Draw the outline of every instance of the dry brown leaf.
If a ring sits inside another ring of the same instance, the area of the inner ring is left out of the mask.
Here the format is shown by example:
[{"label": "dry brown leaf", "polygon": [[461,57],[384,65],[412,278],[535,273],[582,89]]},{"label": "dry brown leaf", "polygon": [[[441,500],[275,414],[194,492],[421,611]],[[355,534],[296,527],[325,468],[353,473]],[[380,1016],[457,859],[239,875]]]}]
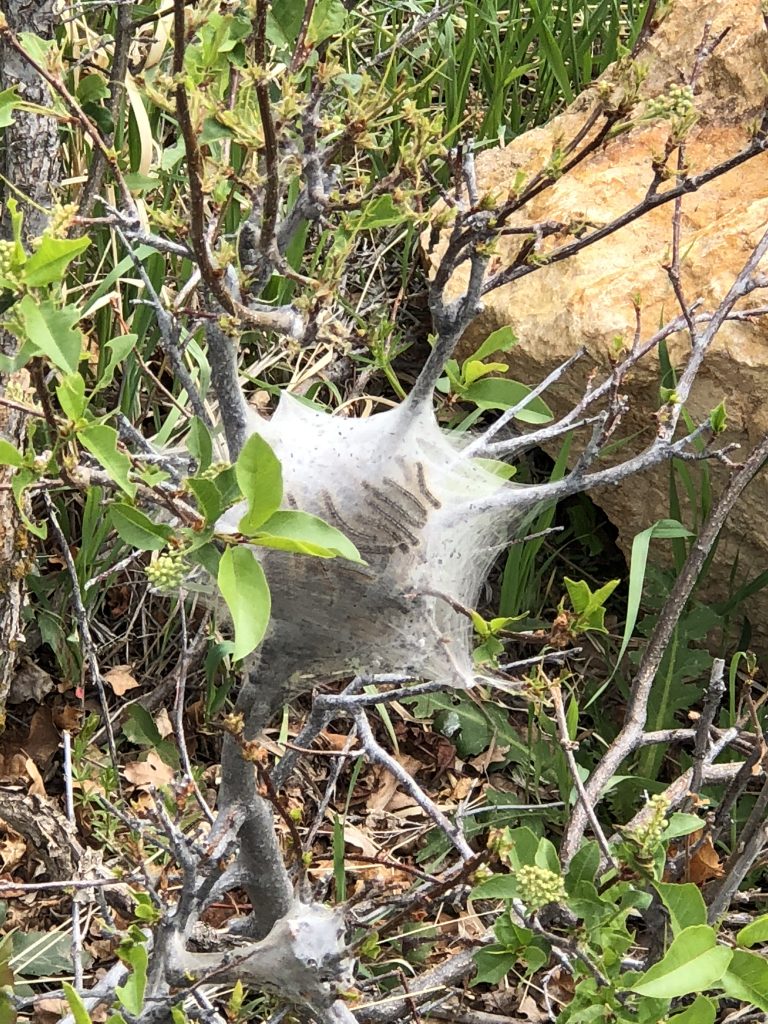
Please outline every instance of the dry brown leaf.
[{"label": "dry brown leaf", "polygon": [[30,700],[37,704],[41,703],[44,697],[54,689],[55,685],[54,681],[47,672],[26,658],[14,674],[7,700],[8,704],[15,704]]},{"label": "dry brown leaf", "polygon": [[[686,873],[689,880],[698,885],[702,885],[706,882],[723,876],[724,870],[721,860],[712,842],[711,836],[707,835],[704,840],[693,853],[688,861]],[[691,836],[692,846],[699,840],[700,832]]]},{"label": "dry brown leaf", "polygon": [[21,862],[25,855],[26,851],[26,844],[23,838],[15,832],[9,831],[0,842],[0,852],[1,870],[5,872],[10,872]]},{"label": "dry brown leaf", "polygon": [[344,822],[344,835],[345,843],[361,851],[362,854],[366,856],[375,857],[379,851],[369,837],[358,827],[348,822]]},{"label": "dry brown leaf", "polygon": [[33,1008],[33,1013],[32,1020],[37,1024],[52,1024],[66,1016],[69,1011],[68,1005],[65,999],[53,997],[44,997],[35,1001]]},{"label": "dry brown leaf", "polygon": [[104,674],[104,678],[117,696],[122,696],[126,691],[136,688],[140,685],[132,674],[132,665],[116,665]]},{"label": "dry brown leaf", "polygon": [[163,761],[155,751],[149,751],[146,760],[134,762],[126,765],[123,770],[123,774],[126,779],[138,788],[161,787],[170,783],[174,776],[174,770]]},{"label": "dry brown leaf", "polygon": [[162,738],[166,738],[173,733],[173,726],[166,708],[162,708],[155,717],[154,721]]},{"label": "dry brown leaf", "polygon": [[25,771],[31,782],[27,792],[30,796],[35,795],[46,798],[47,796],[43,780],[37,766],[32,758],[27,757],[25,761]]},{"label": "dry brown leaf", "polygon": [[38,766],[46,766],[59,746],[61,738],[59,732],[54,723],[52,710],[46,706],[40,706],[35,711],[32,717],[27,738],[23,745],[28,754],[32,757]]}]

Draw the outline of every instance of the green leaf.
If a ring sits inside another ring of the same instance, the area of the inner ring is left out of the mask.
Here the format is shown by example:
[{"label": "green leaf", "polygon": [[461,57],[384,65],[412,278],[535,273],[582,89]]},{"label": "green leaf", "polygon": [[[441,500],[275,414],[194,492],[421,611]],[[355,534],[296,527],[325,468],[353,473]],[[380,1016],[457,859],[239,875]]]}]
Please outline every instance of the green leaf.
[{"label": "green leaf", "polygon": [[[267,547],[325,558],[341,557],[361,564],[362,559],[355,545],[345,537],[343,533],[314,515],[298,511],[289,510],[275,512],[251,537],[253,543]],[[248,516],[241,521],[240,528],[241,532],[245,532],[243,528]]]},{"label": "green leaf", "polygon": [[551,841],[542,837],[539,841],[535,857],[535,865],[539,867],[546,868],[556,874],[560,874],[560,864],[556,849]]},{"label": "green leaf", "polygon": [[131,462],[127,455],[117,449],[118,434],[115,429],[103,423],[93,422],[78,430],[77,435],[84,447],[94,455],[104,468],[109,476],[132,498],[136,495],[137,485],[129,480],[128,475],[131,468]]},{"label": "green leaf", "polygon": [[664,519],[656,522],[650,527],[635,536],[632,544],[626,620],[621,647],[617,656],[614,669],[609,678],[591,698],[585,706],[585,710],[599,697],[613,679],[626,652],[633,635],[640,609],[650,544],[652,539],[673,539],[693,536],[691,532],[676,520]]},{"label": "green leaf", "polygon": [[518,881],[514,874],[496,874],[475,886],[471,892],[471,899],[498,899],[509,900],[516,899],[519,895]]},{"label": "green leaf", "polygon": [[676,1014],[669,1018],[669,1024],[714,1024],[716,1017],[716,1009],[711,1000],[703,996],[699,995],[692,1004],[688,1007],[680,1014]]},{"label": "green leaf", "polygon": [[16,93],[17,85],[0,92],[0,128],[4,128],[14,123],[15,119],[13,115],[15,109],[21,105],[21,101]]},{"label": "green leaf", "polygon": [[24,271],[24,282],[31,287],[39,287],[61,281],[70,262],[86,250],[91,241],[87,236],[71,239],[63,239],[43,236],[38,248],[27,260]]},{"label": "green leaf", "polygon": [[271,607],[271,597],[263,570],[253,551],[243,546],[227,547],[219,562],[218,585],[233,620],[235,635],[234,659],[239,660],[253,652],[261,642],[267,629]]},{"label": "green leaf", "polygon": [[[487,378],[471,384],[463,393],[462,399],[474,402],[480,408],[505,410],[521,403],[531,394],[531,389],[519,382],[504,378]],[[516,413],[514,418],[526,423],[539,424],[551,421],[553,417],[552,411],[540,397],[533,397]]]},{"label": "green leaf", "polygon": [[90,1016],[85,1004],[80,996],[70,983],[62,982],[62,988],[75,1024],[92,1024]]},{"label": "green leaf", "polygon": [[236,477],[242,493],[248,504],[248,511],[241,521],[239,528],[245,535],[250,535],[269,518],[279,507],[282,500],[283,487],[280,463],[269,444],[258,434],[253,434],[245,443],[235,465]]},{"label": "green leaf", "polygon": [[664,905],[669,913],[673,934],[677,935],[687,927],[706,924],[707,918],[706,907],[700,890],[694,883],[670,883],[656,882],[654,884]]},{"label": "green leaf", "polygon": [[510,953],[504,946],[493,944],[475,952],[474,958],[477,965],[477,971],[471,983],[473,986],[481,983],[496,984],[504,978],[514,967],[517,960],[517,953]]},{"label": "green leaf", "polygon": [[81,103],[93,103],[106,98],[111,94],[106,82],[102,76],[97,74],[89,74],[82,77],[77,88],[77,97]]},{"label": "green leaf", "polygon": [[110,339],[103,348],[108,354],[107,363],[101,372],[95,390],[102,390],[111,384],[117,367],[133,349],[137,340],[137,334],[129,334]]},{"label": "green leaf", "polygon": [[23,465],[23,457],[21,453],[13,444],[0,437],[0,465],[6,466],[19,467]]},{"label": "green leaf", "polygon": [[122,540],[131,546],[140,550],[153,551],[158,551],[164,548],[173,531],[167,524],[156,524],[138,509],[127,504],[118,502],[111,505],[108,510],[108,518]]},{"label": "green leaf", "polygon": [[192,492],[197,500],[200,510],[204,516],[207,524],[212,524],[216,522],[223,512],[223,506],[220,493],[214,481],[206,478],[191,477],[186,480],[186,485]]},{"label": "green leaf", "polygon": [[24,491],[28,485],[37,479],[37,475],[32,469],[22,468],[11,478],[11,486],[15,501],[24,525],[33,535],[45,540],[47,536],[47,523],[37,524],[31,521],[26,512],[24,497]]},{"label": "green leaf", "polygon": [[56,391],[59,403],[66,416],[72,421],[81,420],[87,404],[85,397],[85,381],[79,372],[66,375],[57,386]]},{"label": "green leaf", "polygon": [[213,450],[213,444],[211,435],[205,424],[199,417],[195,417],[191,423],[187,439],[187,447],[198,464],[198,470],[201,474],[211,465]]},{"label": "green leaf", "polygon": [[570,895],[575,895],[576,887],[582,882],[593,883],[599,867],[601,854],[597,842],[590,840],[582,845],[571,861],[568,870],[565,881],[567,890]]},{"label": "green leaf", "polygon": [[736,938],[739,945],[748,946],[752,946],[758,943],[768,942],[768,913],[760,916],[739,931]]},{"label": "green leaf", "polygon": [[715,436],[720,434],[727,428],[727,414],[724,400],[718,406],[711,410],[709,417],[710,426]]},{"label": "green leaf", "polygon": [[663,959],[648,970],[631,987],[631,991],[654,998],[672,998],[700,992],[715,985],[722,979],[731,961],[732,950],[717,944],[717,937],[713,928],[705,925],[697,925],[685,929],[676,936]]},{"label": "green leaf", "polygon": [[139,1017],[144,1007],[144,999],[147,981],[148,952],[145,946],[134,942],[127,951],[121,947],[118,951],[122,959],[126,960],[133,969],[124,984],[115,988],[115,993],[122,1006],[135,1017]]},{"label": "green leaf", "polygon": [[[15,307],[15,314],[19,319],[22,337],[30,342],[37,352],[45,356],[58,368],[69,374],[73,374],[77,371],[82,345],[82,338],[80,332],[73,329],[80,318],[80,311],[74,307],[56,308],[50,300],[39,302],[30,295],[25,295]],[[18,333],[18,325],[13,330]]]},{"label": "green leaf", "polygon": [[706,823],[695,815],[678,812],[674,812],[670,817],[667,825],[661,835],[661,842],[667,842],[691,834],[704,828]]},{"label": "green leaf", "polygon": [[463,365],[462,370],[463,379],[465,384],[469,385],[482,378],[492,373],[504,373],[508,368],[506,364],[495,362],[487,363],[469,358]]},{"label": "green leaf", "polygon": [[472,461],[483,468],[487,472],[499,477],[503,480],[510,480],[516,473],[518,468],[513,465],[498,460],[481,457],[475,457]]},{"label": "green leaf", "polygon": [[360,212],[354,220],[354,227],[358,230],[370,230],[399,224],[408,219],[408,212],[407,207],[397,207],[391,195],[383,195],[371,200],[363,206]]},{"label": "green leaf", "polygon": [[472,355],[471,358],[475,360],[484,360],[487,356],[496,354],[498,352],[507,352],[517,345],[519,340],[511,326],[505,326],[491,333]]},{"label": "green leaf", "polygon": [[149,711],[140,704],[133,704],[128,707],[122,730],[128,740],[138,746],[145,747],[155,750],[164,762],[175,769],[179,767],[179,754],[170,739],[163,738]]},{"label": "green leaf", "polygon": [[720,985],[728,996],[768,1012],[768,961],[758,954],[737,949],[733,951],[732,958],[720,981]]},{"label": "green leaf", "polygon": [[341,33],[346,25],[347,12],[341,0],[317,0],[313,10],[306,40],[308,45],[315,46],[332,36]]}]

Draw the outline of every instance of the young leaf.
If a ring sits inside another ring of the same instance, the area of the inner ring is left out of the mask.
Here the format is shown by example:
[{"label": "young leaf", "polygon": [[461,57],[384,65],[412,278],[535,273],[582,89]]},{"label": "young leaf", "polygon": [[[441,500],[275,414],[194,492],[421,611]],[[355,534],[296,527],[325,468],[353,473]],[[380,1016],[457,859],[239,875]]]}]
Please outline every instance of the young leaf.
[{"label": "young leaf", "polygon": [[87,404],[85,397],[85,379],[78,373],[66,375],[56,389],[59,403],[66,416],[73,421],[81,419]]},{"label": "young leaf", "polygon": [[23,456],[14,445],[4,439],[0,438],[0,465],[6,466],[19,467],[23,465]]},{"label": "young leaf", "polygon": [[173,531],[168,525],[153,523],[144,513],[130,505],[119,502],[109,506],[108,517],[121,539],[131,546],[140,550],[158,551],[164,548]]},{"label": "young leaf", "polygon": [[280,464],[271,447],[259,434],[253,434],[246,442],[236,462],[235,469],[238,483],[242,493],[248,504],[248,510],[240,524],[240,531],[249,536],[270,517],[279,507],[282,500],[282,474]]},{"label": "young leaf", "polygon": [[[254,543],[262,546],[325,558],[341,557],[359,563],[363,561],[354,544],[346,538],[344,534],[317,517],[304,512],[290,510],[275,512],[252,537]],[[240,525],[241,532],[247,515]]]},{"label": "young leaf", "polygon": [[138,1017],[144,1008],[144,999],[147,981],[148,954],[145,945],[138,943],[134,943],[126,950],[120,949],[121,959],[126,960],[133,969],[124,984],[115,988],[115,993],[122,1006],[133,1016]]},{"label": "young leaf", "polygon": [[672,998],[700,992],[720,982],[729,966],[733,950],[718,944],[714,929],[705,925],[697,925],[685,929],[676,936],[664,957],[641,976],[631,987],[631,991],[654,998]]},{"label": "young leaf", "polygon": [[92,1024],[90,1016],[85,1004],[80,996],[70,983],[63,982],[62,987],[64,995],[75,1023],[76,1024]]},{"label": "young leaf", "polygon": [[508,351],[518,344],[518,339],[512,327],[507,325],[491,333],[472,355],[471,358],[475,360],[482,360],[489,356],[500,352],[503,353]]},{"label": "young leaf", "polygon": [[733,951],[733,955],[726,971],[720,980],[720,985],[728,996],[762,1010],[768,1013],[768,961],[758,954],[737,949]]},{"label": "young leaf", "polygon": [[101,390],[109,386],[112,382],[116,368],[134,348],[138,336],[134,334],[127,334],[109,340],[103,348],[108,354],[108,359],[106,365],[100,374],[95,390]]},{"label": "young leaf", "polygon": [[240,660],[255,650],[263,639],[269,620],[271,605],[271,598],[264,572],[253,551],[243,546],[227,547],[219,562],[218,585],[232,617],[235,633],[234,660]]},{"label": "young leaf", "polygon": [[45,540],[47,536],[47,523],[36,524],[30,520],[26,512],[24,497],[24,491],[29,484],[36,480],[37,476],[33,470],[26,468],[22,468],[11,478],[11,486],[15,501],[24,525],[33,535]]},{"label": "young leaf", "polygon": [[736,938],[739,945],[750,946],[760,943],[768,942],[768,912],[758,917],[739,931]]},{"label": "young leaf", "polygon": [[72,239],[62,239],[44,236],[38,248],[28,259],[25,265],[24,274],[25,283],[34,288],[61,281],[70,262],[82,253],[90,245],[90,239],[85,236]]},{"label": "young leaf", "polygon": [[680,1014],[676,1014],[669,1018],[669,1024],[714,1024],[716,1017],[716,1010],[714,1005],[711,1000],[703,996],[699,995],[692,1004],[688,1007]]},{"label": "young leaf", "polygon": [[93,422],[78,430],[78,437],[83,446],[94,455],[104,468],[109,476],[132,498],[136,495],[137,485],[129,480],[128,475],[131,468],[131,462],[127,455],[117,449],[118,435],[115,429],[103,423]]},{"label": "young leaf", "polygon": [[[504,410],[523,402],[531,394],[531,389],[519,382],[504,378],[486,378],[473,383],[465,391],[462,398],[473,402],[483,409],[499,409]],[[552,411],[540,397],[532,397],[515,415],[516,419],[526,423],[539,424],[551,421],[553,417]]]},{"label": "young leaf", "polygon": [[58,310],[49,299],[39,303],[29,295],[25,295],[17,305],[15,311],[19,319],[21,330],[16,326],[15,333],[21,333],[22,338],[29,341],[36,351],[45,356],[58,368],[69,374],[73,374],[77,371],[82,345],[82,338],[80,332],[73,329],[82,314],[74,306]]},{"label": "young leaf", "polygon": [[673,935],[677,935],[687,927],[706,924],[707,916],[706,907],[700,890],[694,883],[668,883],[658,882],[654,884],[664,905],[669,912]]}]

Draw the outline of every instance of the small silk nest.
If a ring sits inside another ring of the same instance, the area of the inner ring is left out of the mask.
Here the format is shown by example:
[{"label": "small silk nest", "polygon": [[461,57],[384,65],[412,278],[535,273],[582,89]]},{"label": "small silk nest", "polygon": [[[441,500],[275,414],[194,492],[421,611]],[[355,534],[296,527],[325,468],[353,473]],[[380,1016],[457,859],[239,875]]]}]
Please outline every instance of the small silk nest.
[{"label": "small silk nest", "polygon": [[[471,441],[466,437],[456,439],[439,428],[430,403],[407,400],[396,408],[362,419],[347,419],[315,411],[285,392],[271,420],[253,417],[252,426],[272,447],[283,465],[284,505],[318,515],[343,532],[357,547],[366,564],[316,558],[275,551],[258,551],[272,592],[272,624],[261,649],[259,671],[290,690],[305,689],[309,678],[343,674],[396,672],[461,687],[470,687],[477,678],[472,659],[472,625],[465,609],[474,609],[491,565],[526,505],[525,488],[516,487],[519,503],[507,491],[515,487],[467,453]],[[218,527],[234,531],[244,511],[242,504],[227,512]]]}]

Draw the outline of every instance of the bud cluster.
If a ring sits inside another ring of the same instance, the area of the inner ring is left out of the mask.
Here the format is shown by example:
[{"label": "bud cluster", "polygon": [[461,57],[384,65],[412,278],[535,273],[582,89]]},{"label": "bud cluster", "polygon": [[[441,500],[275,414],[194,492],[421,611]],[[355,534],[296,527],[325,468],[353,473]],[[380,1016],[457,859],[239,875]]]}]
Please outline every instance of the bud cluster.
[{"label": "bud cluster", "polygon": [[526,865],[519,868],[516,872],[520,899],[524,902],[528,909],[534,912],[551,903],[562,902],[566,896],[565,886],[562,876],[546,868],[533,865]]},{"label": "bud cluster", "polygon": [[630,833],[631,838],[643,852],[650,853],[657,847],[667,824],[667,813],[670,803],[667,797],[662,794],[656,794],[649,799],[647,807],[648,813],[643,822]]},{"label": "bud cluster", "polygon": [[690,85],[680,85],[674,84],[668,89],[667,93],[650,100],[645,111],[649,117],[669,118],[679,121],[686,121],[694,112],[694,101],[693,90]]},{"label": "bud cluster", "polygon": [[158,590],[173,590],[181,584],[186,574],[186,570],[182,554],[178,552],[167,552],[161,554],[146,567],[145,574],[150,584]]}]

